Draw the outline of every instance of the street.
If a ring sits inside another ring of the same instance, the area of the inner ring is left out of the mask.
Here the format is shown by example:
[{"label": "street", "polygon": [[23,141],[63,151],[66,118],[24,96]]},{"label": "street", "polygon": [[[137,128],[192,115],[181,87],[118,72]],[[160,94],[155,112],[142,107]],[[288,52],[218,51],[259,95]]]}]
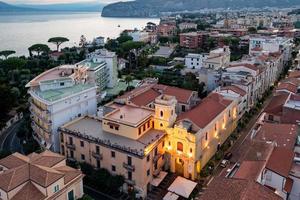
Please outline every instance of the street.
[{"label": "street", "polygon": [[17,132],[23,121],[23,119],[22,119],[14,124],[0,136],[0,150],[10,151],[11,152],[18,152],[23,153],[22,146],[18,137],[17,136]]}]

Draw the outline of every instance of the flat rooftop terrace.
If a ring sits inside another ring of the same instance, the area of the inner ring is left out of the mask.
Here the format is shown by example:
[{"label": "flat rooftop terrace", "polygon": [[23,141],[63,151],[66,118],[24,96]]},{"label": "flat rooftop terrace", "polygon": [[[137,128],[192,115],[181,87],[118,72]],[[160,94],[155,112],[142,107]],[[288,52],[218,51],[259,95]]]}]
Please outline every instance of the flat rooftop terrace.
[{"label": "flat rooftop terrace", "polygon": [[91,60],[83,60],[83,61],[77,64],[77,65],[82,66],[89,67],[91,69],[95,69],[99,67],[100,66],[104,65],[106,63],[104,62],[94,62]]},{"label": "flat rooftop terrace", "polygon": [[96,142],[108,146],[140,156],[144,156],[144,152],[146,148],[160,139],[166,134],[162,131],[152,129],[146,133],[137,140],[135,140],[125,137],[111,133],[103,131],[102,126],[102,121],[88,116],[78,118],[72,122],[65,125],[60,129],[63,131]]},{"label": "flat rooftop terrace", "polygon": [[127,124],[136,125],[140,124],[140,123],[151,116],[151,115],[155,112],[149,109],[132,106],[128,105],[124,105],[118,109],[114,111],[113,111],[105,116],[104,119],[109,120],[115,121],[119,123],[123,123]]},{"label": "flat rooftop terrace", "polygon": [[96,86],[92,84],[75,84],[74,86],[70,87],[63,88],[59,89],[53,89],[44,91],[40,91],[39,89],[33,91],[37,96],[49,102],[53,102],[61,99],[75,94],[92,88]]}]

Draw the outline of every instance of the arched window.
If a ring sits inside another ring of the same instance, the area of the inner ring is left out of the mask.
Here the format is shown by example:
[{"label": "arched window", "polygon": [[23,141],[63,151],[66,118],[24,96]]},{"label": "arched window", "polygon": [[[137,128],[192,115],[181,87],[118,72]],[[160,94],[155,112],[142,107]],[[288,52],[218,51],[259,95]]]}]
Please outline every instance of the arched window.
[{"label": "arched window", "polygon": [[177,150],[183,152],[183,144],[181,142],[177,142]]},{"label": "arched window", "polygon": [[163,111],[160,111],[160,116],[163,117]]}]

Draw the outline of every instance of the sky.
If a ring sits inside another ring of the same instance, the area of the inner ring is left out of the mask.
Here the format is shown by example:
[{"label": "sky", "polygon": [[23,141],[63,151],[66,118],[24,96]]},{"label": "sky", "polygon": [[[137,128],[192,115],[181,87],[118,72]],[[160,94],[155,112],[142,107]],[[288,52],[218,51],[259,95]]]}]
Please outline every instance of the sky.
[{"label": "sky", "polygon": [[66,3],[78,3],[91,2],[95,2],[95,1],[103,3],[111,3],[120,1],[122,0],[1,0],[7,3],[16,4],[49,4]]}]

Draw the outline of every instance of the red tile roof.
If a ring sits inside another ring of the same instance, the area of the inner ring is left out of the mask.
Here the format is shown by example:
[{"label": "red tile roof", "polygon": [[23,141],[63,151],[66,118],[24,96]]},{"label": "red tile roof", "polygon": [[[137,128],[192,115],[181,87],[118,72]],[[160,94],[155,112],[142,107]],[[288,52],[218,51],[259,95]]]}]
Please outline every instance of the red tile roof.
[{"label": "red tile roof", "polygon": [[155,89],[162,90],[162,93],[167,95],[174,96],[176,96],[175,97],[179,103],[189,104],[188,103],[193,94],[193,91],[176,87],[168,86],[160,84],[158,84],[153,87]]},{"label": "red tile roof", "polygon": [[160,93],[152,89],[150,89],[144,92],[139,95],[135,96],[136,97],[131,98],[130,102],[138,106],[145,106],[151,103],[152,102],[154,102],[155,98],[156,98],[161,95]]},{"label": "red tile roof", "polygon": [[39,189],[38,189],[30,182],[28,182],[18,191],[16,195],[11,198],[11,200],[42,200],[46,198],[46,196],[42,193],[41,193]]},{"label": "red tile roof", "polygon": [[228,68],[239,67],[245,67],[255,71],[259,70],[258,69],[258,67],[252,64],[246,63],[237,63],[239,64],[234,64],[229,66]]},{"label": "red tile roof", "polygon": [[282,111],[282,108],[285,103],[287,100],[289,96],[289,94],[285,93],[283,93],[272,97],[272,99],[268,105],[265,109],[264,111],[271,114],[277,115],[281,115]]},{"label": "red tile roof", "polygon": [[232,85],[233,86],[227,86],[222,88],[221,90],[231,90],[236,93],[242,95],[240,96],[245,96],[247,94],[246,91],[236,86]]},{"label": "red tile roof", "polygon": [[291,193],[293,186],[293,179],[292,179],[288,177],[286,180],[284,187],[284,191],[285,191],[289,193]]},{"label": "red tile roof", "polygon": [[212,93],[207,97],[199,104],[191,110],[187,112],[183,113],[178,117],[178,121],[180,121],[184,119],[187,119],[191,121],[199,127],[202,128],[206,127],[208,124],[222,112],[226,109],[228,105],[230,105],[232,101],[224,99],[222,95],[216,93]]},{"label": "red tile roof", "polygon": [[294,148],[297,137],[298,128],[296,125],[292,124],[280,124],[268,123],[264,123],[254,138],[263,141],[271,141],[276,143],[278,148],[279,147],[284,147],[293,150]]},{"label": "red tile roof", "polygon": [[282,200],[282,198],[274,193],[273,191],[266,187],[256,182],[242,179],[229,178],[215,177],[208,187],[200,197],[200,200],[255,200]]},{"label": "red tile roof", "polygon": [[287,82],[283,82],[281,83],[280,83],[276,90],[286,90],[292,93],[297,93],[297,86],[291,83]]},{"label": "red tile roof", "polygon": [[266,169],[268,169],[282,176],[287,178],[289,176],[290,170],[291,170],[294,158],[294,151],[286,148],[280,147],[275,147],[266,165]]},{"label": "red tile roof", "polygon": [[243,179],[251,180],[255,181],[258,177],[263,169],[265,164],[265,161],[243,161],[240,166],[237,172],[235,173],[234,178]]},{"label": "red tile roof", "polygon": [[294,70],[296,71],[289,72],[289,77],[292,78],[300,78],[300,70]]}]

